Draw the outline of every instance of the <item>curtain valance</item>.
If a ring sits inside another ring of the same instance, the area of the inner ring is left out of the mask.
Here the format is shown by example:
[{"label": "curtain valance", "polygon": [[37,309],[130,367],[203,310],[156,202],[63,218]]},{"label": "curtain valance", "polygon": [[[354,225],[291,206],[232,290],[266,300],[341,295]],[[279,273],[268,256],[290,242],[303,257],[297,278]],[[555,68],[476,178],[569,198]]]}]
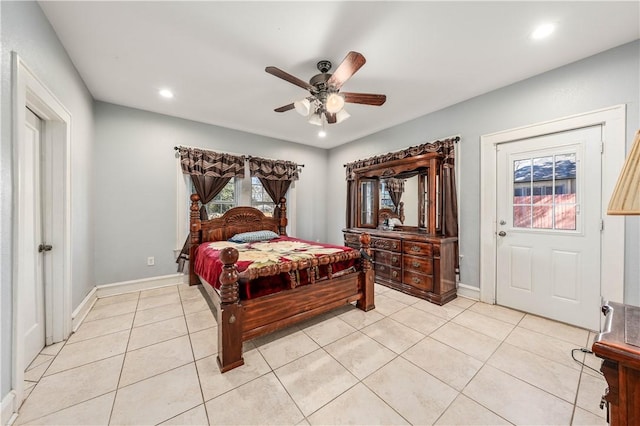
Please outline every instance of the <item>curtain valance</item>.
[{"label": "curtain valance", "polygon": [[244,165],[245,159],[243,156],[239,156],[194,148],[178,147],[177,149],[180,155],[181,166],[183,173],[192,175],[225,178],[229,178],[233,177],[244,178]]},{"label": "curtain valance", "polygon": [[249,162],[250,176],[268,180],[287,181],[299,180],[299,165],[293,162],[280,160],[273,160],[256,157],[249,157]]},{"label": "curtain valance", "polygon": [[345,164],[346,172],[346,179],[351,180],[355,179],[354,170],[369,166],[420,155],[435,152],[443,155],[446,163],[453,164],[454,160],[454,144],[460,139],[457,137],[423,144],[416,146],[407,148],[403,150],[389,153]]}]

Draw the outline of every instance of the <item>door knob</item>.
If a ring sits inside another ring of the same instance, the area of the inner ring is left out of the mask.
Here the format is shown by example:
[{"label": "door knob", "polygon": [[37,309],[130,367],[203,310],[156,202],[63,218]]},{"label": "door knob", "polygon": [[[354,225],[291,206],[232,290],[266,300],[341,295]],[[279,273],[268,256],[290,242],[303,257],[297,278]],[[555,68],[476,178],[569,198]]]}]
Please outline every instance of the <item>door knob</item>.
[{"label": "door knob", "polygon": [[40,252],[51,251],[52,249],[52,245],[41,243],[38,247],[38,251]]},{"label": "door knob", "polygon": [[497,234],[502,237],[506,236],[506,232],[505,231],[501,231]]}]

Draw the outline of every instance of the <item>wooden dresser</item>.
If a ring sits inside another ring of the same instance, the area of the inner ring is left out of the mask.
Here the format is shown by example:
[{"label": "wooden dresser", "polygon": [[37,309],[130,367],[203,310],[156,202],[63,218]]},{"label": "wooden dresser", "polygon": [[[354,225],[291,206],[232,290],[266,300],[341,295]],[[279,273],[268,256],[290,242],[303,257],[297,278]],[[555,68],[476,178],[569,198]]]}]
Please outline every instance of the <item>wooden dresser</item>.
[{"label": "wooden dresser", "polygon": [[640,425],[640,307],[607,302],[603,307],[603,312],[606,316],[604,331],[595,337],[592,349],[595,355],[603,359],[601,370],[607,382],[608,387],[603,398],[609,405],[609,420],[611,425]]},{"label": "wooden dresser", "polygon": [[424,233],[398,230],[389,231],[375,229],[350,228],[343,230],[345,245],[355,248],[359,248],[359,235],[365,231],[371,235],[371,247],[373,254],[375,277],[376,282],[395,289],[427,300],[440,305],[444,304],[456,297],[455,262],[457,238],[435,236]]}]

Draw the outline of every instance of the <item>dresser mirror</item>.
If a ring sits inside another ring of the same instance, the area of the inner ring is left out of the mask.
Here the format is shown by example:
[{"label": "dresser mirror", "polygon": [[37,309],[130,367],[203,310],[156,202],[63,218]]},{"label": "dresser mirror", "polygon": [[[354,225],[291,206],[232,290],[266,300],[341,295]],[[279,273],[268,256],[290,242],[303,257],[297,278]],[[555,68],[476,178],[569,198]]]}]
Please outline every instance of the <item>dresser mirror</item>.
[{"label": "dresser mirror", "polygon": [[[397,230],[412,228],[416,232],[437,233],[441,229],[442,213],[442,195],[439,186],[442,155],[435,153],[428,153],[421,156],[392,161],[355,170],[355,181],[357,189],[355,196],[356,200],[349,203],[356,209],[352,214],[354,220],[349,225],[364,228],[377,228],[384,226],[379,219],[379,211],[387,209],[392,210],[398,217],[402,217],[401,224],[393,228]],[[395,184],[401,188],[397,196],[398,206],[394,204],[389,188]]]}]

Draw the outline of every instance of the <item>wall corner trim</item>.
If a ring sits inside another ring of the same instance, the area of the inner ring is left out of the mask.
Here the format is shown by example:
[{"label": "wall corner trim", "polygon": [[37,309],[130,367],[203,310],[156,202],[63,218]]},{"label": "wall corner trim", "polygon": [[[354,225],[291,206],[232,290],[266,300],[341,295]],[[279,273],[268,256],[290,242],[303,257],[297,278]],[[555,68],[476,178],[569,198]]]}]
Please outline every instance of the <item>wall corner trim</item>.
[{"label": "wall corner trim", "polygon": [[480,299],[480,290],[478,287],[474,287],[463,283],[458,283],[457,294],[460,296],[477,301],[481,300]]},{"label": "wall corner trim", "polygon": [[97,300],[97,290],[95,286],[73,312],[72,315],[72,332],[75,333],[87,315]]},{"label": "wall corner trim", "polygon": [[1,407],[1,415],[0,417],[2,425],[10,425],[14,422],[17,415],[18,407],[15,406],[17,400],[15,391],[11,390],[2,398]]}]

